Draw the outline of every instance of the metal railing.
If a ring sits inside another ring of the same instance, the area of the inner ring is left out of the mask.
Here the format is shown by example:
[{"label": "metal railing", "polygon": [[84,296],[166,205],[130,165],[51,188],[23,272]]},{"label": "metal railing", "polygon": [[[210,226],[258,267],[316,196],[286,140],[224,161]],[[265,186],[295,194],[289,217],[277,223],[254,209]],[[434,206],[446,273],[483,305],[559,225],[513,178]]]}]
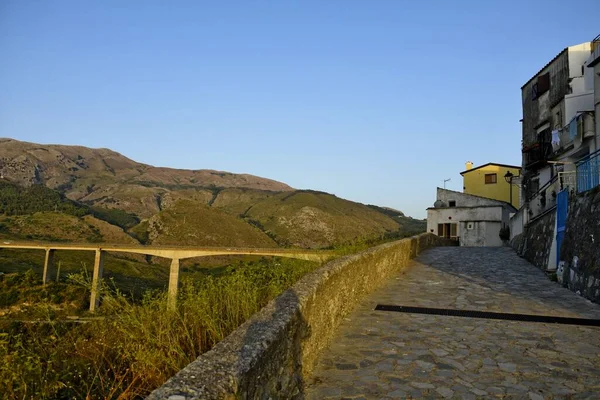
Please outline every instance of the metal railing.
[{"label": "metal railing", "polygon": [[583,193],[600,185],[600,150],[599,150],[583,158],[576,163],[577,179],[577,193]]},{"label": "metal railing", "polygon": [[569,193],[577,193],[577,171],[568,171],[566,172],[558,172],[558,179],[556,183],[556,191],[557,193],[562,190],[568,189]]},{"label": "metal railing", "polygon": [[553,151],[552,145],[549,141],[547,142],[538,142],[528,149],[523,151],[524,161],[525,166],[528,168],[538,169],[545,165],[547,160],[551,158]]},{"label": "metal railing", "polygon": [[552,179],[545,184],[529,198],[529,220],[533,219],[556,206],[557,186],[559,176],[555,175]]}]

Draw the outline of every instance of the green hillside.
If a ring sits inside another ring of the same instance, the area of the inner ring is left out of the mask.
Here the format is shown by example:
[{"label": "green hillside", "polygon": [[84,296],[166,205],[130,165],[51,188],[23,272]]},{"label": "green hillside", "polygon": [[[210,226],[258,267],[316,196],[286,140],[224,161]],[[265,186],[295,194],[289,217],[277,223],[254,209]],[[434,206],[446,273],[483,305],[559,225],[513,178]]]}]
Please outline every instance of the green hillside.
[{"label": "green hillside", "polygon": [[249,222],[257,225],[274,237],[280,245],[314,248],[333,246],[348,243],[358,239],[364,239],[377,237],[399,230],[399,224],[390,217],[373,210],[362,204],[348,201],[326,193],[310,191],[297,191],[290,193],[281,193],[263,200],[254,205],[245,213],[245,217]]},{"label": "green hillside", "polygon": [[[257,247],[277,247],[276,243],[264,233],[241,219],[232,216],[220,210],[212,208],[203,203],[190,200],[178,200],[173,206],[157,214],[144,223],[149,243],[160,245],[185,245],[208,246]],[[139,234],[140,229],[134,230]]]},{"label": "green hillside", "polygon": [[136,225],[139,221],[138,217],[119,209],[109,209],[101,207],[91,207],[69,199],[59,192],[41,185],[33,185],[29,187],[22,187],[16,184],[0,179],[0,215],[8,216],[33,214],[40,212],[54,212],[79,217],[86,215],[91,215],[115,225],[126,228]]},{"label": "green hillside", "polygon": [[0,179],[0,214],[9,215],[23,215],[43,211],[54,211],[71,215],[80,216],[90,213],[89,208],[65,198],[65,196],[54,190],[48,188],[42,185],[34,185],[26,188]]}]

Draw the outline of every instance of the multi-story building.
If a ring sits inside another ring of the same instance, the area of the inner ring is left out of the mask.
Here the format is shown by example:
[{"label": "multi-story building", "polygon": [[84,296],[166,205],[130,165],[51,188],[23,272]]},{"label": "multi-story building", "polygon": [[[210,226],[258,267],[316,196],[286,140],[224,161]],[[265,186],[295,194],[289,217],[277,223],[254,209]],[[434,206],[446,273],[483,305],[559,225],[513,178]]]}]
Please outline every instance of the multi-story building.
[{"label": "multi-story building", "polygon": [[466,162],[466,170],[460,173],[463,177],[463,191],[464,193],[506,202],[518,209],[520,204],[519,193],[518,187],[515,187],[515,179],[520,176],[521,167],[510,165],[493,163],[489,163],[473,168],[472,162]]},{"label": "multi-story building", "polygon": [[[510,218],[511,237],[531,228],[533,232],[552,223],[555,229],[540,229],[550,245],[550,252],[545,263],[548,271],[556,268],[560,259],[560,252],[570,196],[577,192],[582,192],[598,184],[600,163],[600,146],[597,116],[600,97],[600,78],[596,67],[600,62],[600,36],[592,41],[565,48],[522,86],[522,162],[521,193],[522,207]],[[525,241],[523,245],[525,249],[529,244]]]},{"label": "multi-story building", "polygon": [[[578,192],[583,192],[600,185],[600,121],[597,120],[600,118],[600,34],[592,41],[592,53],[586,63],[586,73],[591,77],[594,96],[593,100],[595,121],[595,134],[593,139],[590,139],[590,154],[586,157],[577,163],[577,188]],[[585,135],[589,133],[587,131],[583,135],[585,139]],[[591,151],[595,148],[595,152]]]},{"label": "multi-story building", "polygon": [[523,117],[522,122],[522,199],[528,215],[527,219],[531,219],[551,209],[555,205],[556,192],[575,184],[575,162],[596,150],[594,114],[594,75],[592,69],[586,67],[590,55],[596,46],[596,42],[587,42],[566,48],[550,61],[521,88]]}]

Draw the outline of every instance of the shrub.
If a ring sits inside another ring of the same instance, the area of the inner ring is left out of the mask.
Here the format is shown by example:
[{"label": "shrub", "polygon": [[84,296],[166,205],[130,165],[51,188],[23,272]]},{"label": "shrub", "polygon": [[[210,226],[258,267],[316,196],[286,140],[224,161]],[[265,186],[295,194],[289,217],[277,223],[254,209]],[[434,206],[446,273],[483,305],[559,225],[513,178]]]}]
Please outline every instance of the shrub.
[{"label": "shrub", "polygon": [[499,236],[501,240],[506,241],[510,240],[510,229],[508,225],[504,225],[500,230],[499,232]]},{"label": "shrub", "polygon": [[[201,354],[211,348],[272,299],[318,265],[307,261],[284,259],[262,259],[253,263],[240,263],[227,269],[226,273],[217,277],[206,275],[196,280],[183,280],[179,295],[177,309],[172,311],[167,308],[167,296],[165,292],[147,291],[140,303],[134,304],[123,294],[103,282],[102,289],[103,301],[98,313],[105,319],[79,324],[57,321],[52,311],[54,305],[42,301],[38,306],[41,314],[47,315],[47,324],[21,324],[0,326],[0,392],[8,399],[37,398],[115,398],[130,399],[143,397]],[[90,277],[83,272],[69,275],[71,287],[89,289]]]}]

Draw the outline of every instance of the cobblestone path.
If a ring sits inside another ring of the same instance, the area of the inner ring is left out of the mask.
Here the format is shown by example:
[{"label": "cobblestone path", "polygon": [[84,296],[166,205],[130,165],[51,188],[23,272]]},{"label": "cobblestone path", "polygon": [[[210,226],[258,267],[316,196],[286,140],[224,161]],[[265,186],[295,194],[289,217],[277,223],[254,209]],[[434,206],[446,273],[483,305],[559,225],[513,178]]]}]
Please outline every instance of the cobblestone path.
[{"label": "cobblestone path", "polygon": [[540,270],[519,257],[510,248],[467,248],[453,247],[431,249],[421,255],[399,276],[364,300],[345,321],[322,356],[312,376],[306,384],[305,393],[307,399],[329,399],[452,398],[471,399],[484,398],[549,399],[557,398],[600,399],[600,328],[527,322],[409,314],[373,310],[376,304],[403,305],[587,318],[600,318],[600,307],[548,280]]}]

